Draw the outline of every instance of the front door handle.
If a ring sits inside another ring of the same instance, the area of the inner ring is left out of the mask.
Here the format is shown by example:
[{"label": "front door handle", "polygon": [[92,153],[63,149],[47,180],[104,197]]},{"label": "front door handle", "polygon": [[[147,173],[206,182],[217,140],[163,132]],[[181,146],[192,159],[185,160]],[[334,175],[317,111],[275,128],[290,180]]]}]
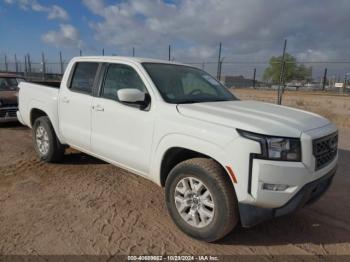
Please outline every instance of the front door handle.
[{"label": "front door handle", "polygon": [[96,112],[97,111],[103,112],[104,110],[104,108],[100,105],[96,105],[95,108]]}]

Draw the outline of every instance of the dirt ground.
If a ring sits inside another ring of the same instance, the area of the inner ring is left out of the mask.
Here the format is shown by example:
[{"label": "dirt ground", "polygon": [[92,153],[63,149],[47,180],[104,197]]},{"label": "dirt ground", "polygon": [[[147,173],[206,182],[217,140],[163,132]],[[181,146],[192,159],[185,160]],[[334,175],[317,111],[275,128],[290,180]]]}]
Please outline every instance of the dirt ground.
[{"label": "dirt ground", "polygon": [[322,199],[292,215],[267,222],[250,229],[236,228],[229,236],[217,243],[209,244],[191,239],[178,230],[169,217],[165,206],[163,189],[142,178],[93,158],[77,152],[69,152],[61,164],[46,164],[38,161],[33,149],[30,130],[19,125],[8,124],[0,126],[0,254],[38,254],[42,255],[63,254],[103,254],[107,255],[124,254],[142,255],[149,254],[159,255],[172,254],[213,255],[236,254],[260,254],[270,256],[281,254],[321,255],[332,254],[350,254],[350,197],[349,193],[350,183],[350,129],[341,127],[340,132],[340,155],[338,172],[330,189]]}]

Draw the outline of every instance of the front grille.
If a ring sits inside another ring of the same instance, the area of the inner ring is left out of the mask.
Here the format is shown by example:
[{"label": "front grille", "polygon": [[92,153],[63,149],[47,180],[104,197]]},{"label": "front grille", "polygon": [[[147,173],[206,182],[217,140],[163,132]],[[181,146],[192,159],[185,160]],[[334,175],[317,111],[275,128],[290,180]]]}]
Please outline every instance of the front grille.
[{"label": "front grille", "polygon": [[337,154],[338,144],[338,134],[337,132],[330,135],[317,139],[313,140],[313,154],[316,158],[316,162],[315,169],[318,170],[326,166],[332,161],[333,161]]},{"label": "front grille", "polygon": [[10,108],[0,108],[0,118],[12,117],[16,117],[17,107],[14,107]]}]

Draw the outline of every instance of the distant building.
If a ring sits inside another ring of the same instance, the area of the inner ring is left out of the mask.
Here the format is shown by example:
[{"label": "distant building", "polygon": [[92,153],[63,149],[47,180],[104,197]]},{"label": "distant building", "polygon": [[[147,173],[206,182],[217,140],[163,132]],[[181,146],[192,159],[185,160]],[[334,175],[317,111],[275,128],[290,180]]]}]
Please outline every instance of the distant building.
[{"label": "distant building", "polygon": [[[231,88],[250,88],[254,86],[254,81],[253,79],[249,79],[243,78],[245,77],[241,75],[239,76],[225,76],[224,79],[224,83],[226,87]],[[257,81],[256,80],[255,85],[256,87],[260,86],[261,82]]]}]

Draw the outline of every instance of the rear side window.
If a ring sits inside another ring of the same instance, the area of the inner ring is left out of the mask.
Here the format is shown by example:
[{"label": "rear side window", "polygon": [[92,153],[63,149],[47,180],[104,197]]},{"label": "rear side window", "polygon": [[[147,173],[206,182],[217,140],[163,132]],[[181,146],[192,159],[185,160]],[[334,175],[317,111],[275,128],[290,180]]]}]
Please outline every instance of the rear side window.
[{"label": "rear side window", "polygon": [[81,62],[76,64],[75,68],[70,87],[71,90],[88,94],[91,94],[92,92],[93,87],[99,63],[83,62]]}]

